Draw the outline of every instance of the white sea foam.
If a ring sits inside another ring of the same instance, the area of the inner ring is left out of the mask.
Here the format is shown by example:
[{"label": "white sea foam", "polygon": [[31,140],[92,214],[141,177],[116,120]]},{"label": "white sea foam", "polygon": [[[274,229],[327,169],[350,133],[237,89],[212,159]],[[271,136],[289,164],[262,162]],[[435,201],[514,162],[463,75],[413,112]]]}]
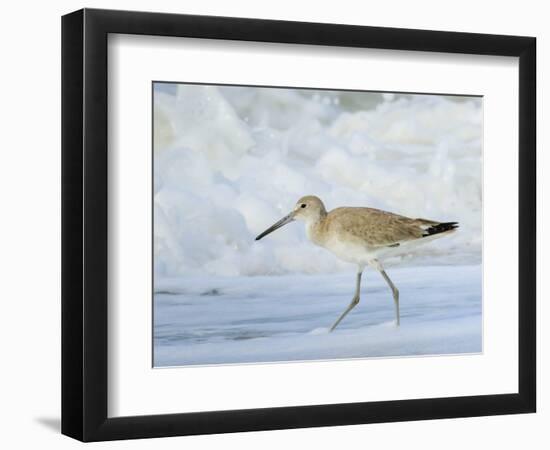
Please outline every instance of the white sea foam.
[{"label": "white sea foam", "polygon": [[340,206],[372,206],[411,216],[460,222],[459,233],[417,248],[414,254],[403,256],[403,265],[420,264],[479,263],[481,256],[481,166],[482,112],[480,99],[419,95],[384,95],[373,93],[330,92],[281,89],[184,85],[174,86],[156,85],[154,108],[154,246],[155,280],[194,275],[243,276],[298,273],[329,273],[351,269],[326,251],[307,242],[303,228],[299,223],[290,224],[260,242],[255,242],[254,237],[289,211],[301,195],[313,194],[322,198],[328,209]]}]

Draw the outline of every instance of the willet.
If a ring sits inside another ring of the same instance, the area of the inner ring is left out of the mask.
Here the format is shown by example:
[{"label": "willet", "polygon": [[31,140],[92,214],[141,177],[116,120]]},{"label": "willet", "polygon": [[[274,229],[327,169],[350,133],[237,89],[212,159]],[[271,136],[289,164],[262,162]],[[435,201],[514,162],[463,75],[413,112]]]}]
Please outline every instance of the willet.
[{"label": "willet", "polygon": [[330,331],[334,330],[343,319],[359,302],[362,273],[367,265],[378,270],[391,289],[394,301],[396,326],[400,325],[399,300],[399,292],[385,271],[380,261],[385,257],[405,252],[413,245],[426,242],[436,237],[440,237],[453,232],[458,226],[458,222],[442,222],[418,218],[412,218],[372,208],[362,207],[341,207],[327,212],[322,201],[317,196],[304,196],[298,200],[294,209],[287,215],[256,237],[256,241],[296,219],[305,222],[306,235],[313,243],[327,249],[340,259],[357,265],[355,293],[349,305],[332,326]]}]

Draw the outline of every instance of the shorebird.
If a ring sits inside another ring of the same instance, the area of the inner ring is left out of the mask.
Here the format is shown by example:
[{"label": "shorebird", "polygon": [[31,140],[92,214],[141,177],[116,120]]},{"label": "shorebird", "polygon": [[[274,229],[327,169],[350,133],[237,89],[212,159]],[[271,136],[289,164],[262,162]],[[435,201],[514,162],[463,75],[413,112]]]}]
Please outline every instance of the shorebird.
[{"label": "shorebird", "polygon": [[429,241],[436,237],[440,237],[454,232],[458,226],[458,222],[442,222],[418,218],[411,218],[389,212],[367,207],[340,207],[327,212],[323,203],[318,197],[309,195],[300,198],[291,212],[256,237],[256,241],[287,224],[296,220],[305,222],[306,235],[311,242],[328,250],[340,259],[357,265],[355,293],[350,303],[330,328],[331,333],[352,309],[359,303],[362,274],[366,266],[376,269],[382,276],[392,291],[395,309],[395,322],[398,327],[400,323],[399,302],[399,292],[385,271],[380,260],[386,257],[406,252],[411,246]]}]

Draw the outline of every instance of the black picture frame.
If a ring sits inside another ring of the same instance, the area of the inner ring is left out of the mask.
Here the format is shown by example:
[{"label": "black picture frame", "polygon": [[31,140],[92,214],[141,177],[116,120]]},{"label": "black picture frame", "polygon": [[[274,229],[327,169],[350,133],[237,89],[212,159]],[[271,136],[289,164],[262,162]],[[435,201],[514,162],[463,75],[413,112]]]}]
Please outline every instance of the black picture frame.
[{"label": "black picture frame", "polygon": [[[511,36],[250,19],[84,9],[62,17],[62,433],[83,441],[93,441],[308,427],[536,412],[536,47],[536,38]],[[108,208],[107,157],[107,38],[110,33],[284,43],[488,55],[514,56],[519,58],[519,289],[518,293],[519,371],[518,392],[506,394],[270,408],[108,418],[107,413],[108,386],[107,329]]]}]

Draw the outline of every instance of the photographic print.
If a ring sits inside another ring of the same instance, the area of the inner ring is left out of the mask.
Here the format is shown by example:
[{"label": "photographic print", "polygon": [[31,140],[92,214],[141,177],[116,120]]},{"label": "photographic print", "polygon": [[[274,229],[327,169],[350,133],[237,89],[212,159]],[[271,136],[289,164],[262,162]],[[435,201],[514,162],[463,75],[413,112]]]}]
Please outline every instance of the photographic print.
[{"label": "photographic print", "polygon": [[483,98],[478,96],[198,84],[178,82],[154,82],[152,88],[153,116],[153,367],[161,367],[330,360],[361,358],[429,356],[482,353],[482,182]]}]

